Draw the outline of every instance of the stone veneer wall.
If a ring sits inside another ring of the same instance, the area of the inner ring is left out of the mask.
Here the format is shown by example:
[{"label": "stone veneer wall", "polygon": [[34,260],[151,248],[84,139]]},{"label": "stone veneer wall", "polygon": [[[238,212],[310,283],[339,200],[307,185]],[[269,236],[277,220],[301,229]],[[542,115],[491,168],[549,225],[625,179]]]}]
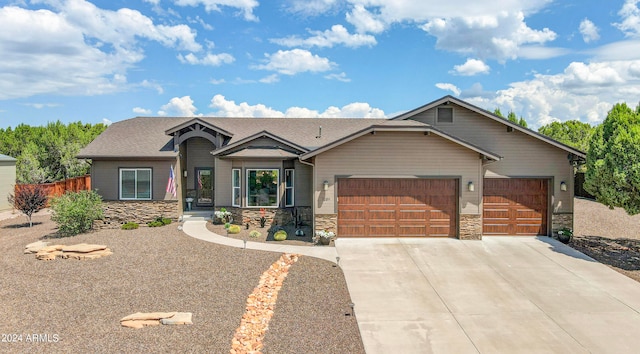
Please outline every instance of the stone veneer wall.
[{"label": "stone veneer wall", "polygon": [[[311,225],[312,219],[312,212],[311,207],[295,207],[282,209],[265,208],[264,212],[266,220],[266,227],[270,227],[276,225],[282,226],[294,224],[295,220],[294,216],[297,214],[298,221],[303,225]],[[260,208],[249,208],[225,207],[226,210],[232,213],[233,221],[234,224],[240,224],[244,225],[248,223],[254,227],[259,227],[262,213]],[[216,210],[220,210],[220,208],[216,208]]]},{"label": "stone veneer wall", "polygon": [[554,213],[552,216],[552,229],[553,235],[557,235],[557,231],[562,228],[565,227],[569,228],[573,230],[573,213]]},{"label": "stone veneer wall", "polygon": [[167,218],[177,221],[179,216],[178,213],[178,201],[174,200],[166,201],[103,201],[104,219],[94,221],[94,228],[98,229],[119,228],[123,224],[129,222],[134,222],[143,225],[161,216]]},{"label": "stone veneer wall", "polygon": [[482,219],[481,215],[477,214],[461,214],[460,216],[459,239],[464,240],[482,240]]},{"label": "stone veneer wall", "polygon": [[332,231],[339,237],[341,236],[337,232],[337,214],[317,214],[315,217],[315,226],[314,235],[316,231],[320,231],[324,230],[328,231]]}]

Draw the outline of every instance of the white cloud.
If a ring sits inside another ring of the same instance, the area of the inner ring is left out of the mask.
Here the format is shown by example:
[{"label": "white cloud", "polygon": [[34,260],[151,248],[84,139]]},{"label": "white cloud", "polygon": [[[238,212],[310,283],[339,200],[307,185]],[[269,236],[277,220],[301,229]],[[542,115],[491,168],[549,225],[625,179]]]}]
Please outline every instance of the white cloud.
[{"label": "white cloud", "polygon": [[594,124],[600,123],[606,116],[608,112],[616,102],[626,102],[634,106],[640,95],[640,60],[628,61],[594,62],[590,63],[574,62],[568,65],[561,73],[544,75],[536,73],[531,80],[515,82],[508,88],[491,95],[463,92],[464,99],[481,107],[491,110],[496,107],[500,107],[503,112],[510,110],[523,117],[535,128],[553,121],[564,121],[574,119],[578,119]]},{"label": "white cloud", "polygon": [[209,107],[215,110],[213,114],[214,116],[225,117],[284,117],[283,113],[261,104],[251,105],[245,102],[237,104],[232,100],[226,100],[223,95],[218,94],[212,98]]},{"label": "white cloud", "polygon": [[215,66],[220,66],[224,64],[229,64],[235,61],[235,59],[232,55],[225,53],[218,54],[214,54],[208,53],[203,56],[199,58],[193,53],[190,53],[185,56],[179,53],[177,57],[182,64],[198,65]]},{"label": "white cloud", "polygon": [[172,98],[167,104],[163,105],[159,111],[158,110],[158,115],[163,116],[192,117],[193,116],[202,116],[202,114],[195,115],[195,113],[198,109],[194,106],[193,101],[190,96],[184,96],[180,98],[176,97]]},{"label": "white cloud", "polygon": [[569,54],[571,51],[566,48],[548,47],[536,45],[526,45],[518,47],[517,57],[520,58],[526,59],[541,60],[553,58]]},{"label": "white cloud", "polygon": [[145,57],[141,39],[155,41],[167,47],[184,50],[198,51],[202,48],[195,40],[195,32],[185,25],[167,26],[154,24],[152,20],[135,10],[121,9],[114,11],[101,9],[84,0],[69,0],[65,1],[45,1],[53,10],[46,9],[30,10],[13,6],[0,7],[0,52],[2,56],[0,63],[0,100],[50,93],[69,95],[92,95],[109,93],[121,90],[127,86],[126,72]]},{"label": "white cloud", "polygon": [[209,82],[212,84],[217,85],[225,83],[227,81],[224,79],[211,79]]},{"label": "white cloud", "polygon": [[459,88],[456,86],[450,83],[436,83],[435,86],[440,89],[443,90],[447,91],[451,91],[455,96],[459,96],[461,92]]},{"label": "white cloud", "polygon": [[151,115],[152,113],[153,112],[149,109],[145,109],[140,107],[135,107],[131,110],[136,114],[141,115]]},{"label": "white cloud", "polygon": [[289,4],[287,10],[294,13],[299,13],[299,14],[312,16],[321,14],[326,12],[333,8],[337,1],[338,0],[288,0]]},{"label": "white cloud", "polygon": [[486,74],[490,72],[490,67],[480,60],[474,59],[469,58],[464,64],[460,65],[455,65],[452,73],[463,76],[473,76],[479,74]]},{"label": "white cloud", "polygon": [[356,102],[346,105],[341,108],[331,106],[321,113],[316,110],[300,107],[290,107],[284,112],[268,107],[263,104],[250,105],[245,102],[237,104],[232,100],[228,100],[222,95],[217,94],[213,97],[209,107],[215,110],[213,115],[223,117],[275,117],[280,118],[284,117],[291,118],[384,118],[386,117],[383,111],[377,108],[373,108],[367,103]]},{"label": "white cloud", "polygon": [[347,77],[346,73],[342,72],[340,73],[333,73],[325,76],[326,79],[335,80],[343,82],[351,82],[351,79]]},{"label": "white cloud", "polygon": [[286,75],[293,75],[304,72],[323,72],[331,70],[336,64],[329,61],[329,59],[315,55],[306,50],[298,49],[284,51],[282,50],[272,54],[264,54],[267,59],[266,64],[252,66],[253,69],[268,70],[277,72]]},{"label": "white cloud", "polygon": [[275,83],[280,81],[279,75],[277,74],[272,74],[259,80],[259,82],[268,84]]},{"label": "white cloud", "polygon": [[102,121],[103,124],[107,126],[111,125],[112,123],[112,121],[106,118],[103,118]]},{"label": "white cloud", "polygon": [[517,58],[520,46],[531,44],[543,44],[556,38],[556,33],[546,28],[540,31],[529,28],[524,21],[524,12],[509,13],[500,11],[497,15],[489,16],[472,17],[438,18],[430,20],[420,28],[437,38],[436,48],[444,50],[477,56],[483,59],[495,59],[501,62]]},{"label": "white cloud", "polygon": [[270,41],[277,44],[288,47],[311,47],[330,48],[336,45],[343,45],[347,47],[356,48],[362,46],[372,46],[377,43],[374,36],[363,34],[350,34],[344,26],[340,25],[334,25],[330,29],[323,32],[319,31],[308,31],[312,36],[308,38],[304,39],[297,36],[292,36],[281,38],[271,39]]},{"label": "white cloud", "polygon": [[588,42],[596,41],[600,38],[599,31],[598,27],[591,21],[585,18],[579,25],[579,30],[582,36],[585,43],[590,43]]},{"label": "white cloud", "polygon": [[638,7],[638,0],[626,0],[626,1],[621,9],[618,13],[622,17],[622,22],[613,24],[622,31],[628,36],[632,37],[636,37],[640,36],[640,10]]},{"label": "white cloud", "polygon": [[366,10],[364,6],[360,4],[356,4],[351,11],[346,14],[346,20],[356,28],[357,32],[362,33],[380,33],[387,29],[387,24],[378,16],[373,14],[367,10]]},{"label": "white cloud", "polygon": [[32,107],[36,109],[49,108],[62,106],[60,104],[56,103],[25,103],[22,105]]},{"label": "white cloud", "polygon": [[191,6],[196,7],[200,5],[204,6],[206,12],[216,11],[217,12],[221,11],[220,6],[237,8],[247,21],[257,21],[257,17],[253,13],[253,11],[259,4],[257,0],[175,0],[175,4],[181,6]]},{"label": "white cloud", "polygon": [[164,90],[162,86],[156,83],[148,81],[149,80],[143,80],[140,84],[140,86],[147,88],[155,89],[159,95],[164,93]]}]

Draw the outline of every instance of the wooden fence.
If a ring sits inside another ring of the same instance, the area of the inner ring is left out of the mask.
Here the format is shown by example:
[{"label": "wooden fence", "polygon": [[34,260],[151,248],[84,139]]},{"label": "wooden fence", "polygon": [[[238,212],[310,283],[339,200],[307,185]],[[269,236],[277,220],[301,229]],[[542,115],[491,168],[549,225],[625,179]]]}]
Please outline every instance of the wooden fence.
[{"label": "wooden fence", "polygon": [[[91,190],[91,179],[90,175],[85,175],[61,181],[49,183],[40,184],[44,189],[47,194],[49,199],[60,196],[67,192],[67,191],[76,192],[83,190]],[[17,193],[23,186],[27,186],[29,184],[16,184],[14,192]]]}]

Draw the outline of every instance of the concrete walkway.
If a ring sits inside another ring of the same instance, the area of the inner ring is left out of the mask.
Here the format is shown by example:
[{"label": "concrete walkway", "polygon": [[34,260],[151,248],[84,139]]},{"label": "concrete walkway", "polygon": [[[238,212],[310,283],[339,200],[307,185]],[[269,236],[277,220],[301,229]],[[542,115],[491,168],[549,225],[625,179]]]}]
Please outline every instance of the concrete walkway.
[{"label": "concrete walkway", "polygon": [[640,283],[633,280],[554,240],[545,237],[537,238],[486,237],[481,241],[463,241],[452,239],[337,239],[336,246],[352,299],[367,354],[384,353],[633,353],[640,349]]},{"label": "concrete walkway", "polygon": [[[247,249],[259,250],[280,253],[290,253],[314,257],[327,260],[336,263],[337,252],[335,247],[319,246],[306,246],[282,245],[267,243],[247,241],[246,246]],[[183,231],[190,236],[205,241],[233,247],[243,248],[244,244],[243,240],[236,239],[219,235],[209,231],[206,227],[207,222],[204,218],[198,217],[185,218],[183,225]]]}]

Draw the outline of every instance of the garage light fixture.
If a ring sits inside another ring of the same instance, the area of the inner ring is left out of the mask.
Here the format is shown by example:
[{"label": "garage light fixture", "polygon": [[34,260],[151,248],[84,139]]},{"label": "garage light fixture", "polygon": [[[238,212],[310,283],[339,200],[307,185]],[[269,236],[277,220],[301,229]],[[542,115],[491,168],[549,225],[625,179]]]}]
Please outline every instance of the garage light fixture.
[{"label": "garage light fixture", "polygon": [[468,191],[471,192],[475,191],[475,187],[473,182],[471,181],[469,181],[468,184]]},{"label": "garage light fixture", "polygon": [[563,191],[567,191],[567,185],[565,181],[561,181],[560,184],[560,190]]},{"label": "garage light fixture", "polygon": [[323,184],[323,190],[326,191],[327,191],[329,187],[329,183],[328,181],[324,181]]}]

